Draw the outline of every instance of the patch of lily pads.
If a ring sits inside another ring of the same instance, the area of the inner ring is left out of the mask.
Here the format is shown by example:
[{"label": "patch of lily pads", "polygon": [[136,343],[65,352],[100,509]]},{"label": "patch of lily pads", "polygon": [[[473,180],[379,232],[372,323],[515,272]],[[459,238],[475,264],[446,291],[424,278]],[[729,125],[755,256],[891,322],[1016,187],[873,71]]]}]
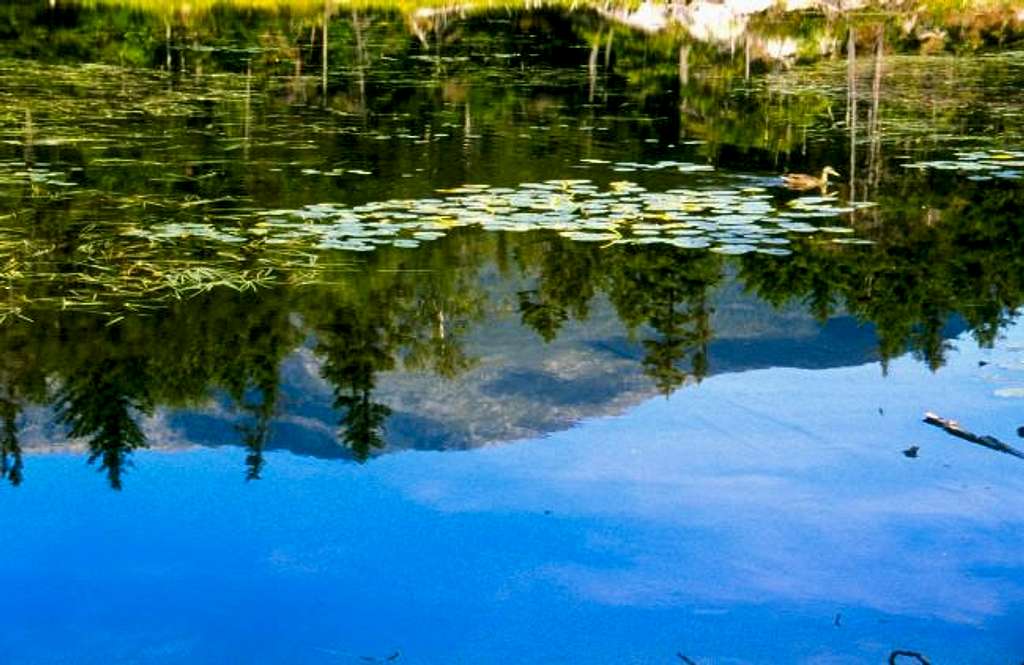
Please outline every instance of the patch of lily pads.
[{"label": "patch of lily pads", "polygon": [[77,185],[64,170],[52,170],[48,165],[40,164],[29,166],[23,161],[0,161],[0,191],[11,187],[18,188],[26,186],[47,186],[61,188],[72,188]]},{"label": "patch of lily pads", "polygon": [[[415,199],[390,199],[353,206],[337,203],[318,203],[291,210],[281,209],[256,213],[257,220],[243,231],[210,231],[227,242],[242,239],[238,234],[259,235],[267,245],[300,243],[319,250],[371,251],[380,246],[411,248],[442,237],[455,228],[473,227],[496,232],[551,231],[573,241],[599,243],[603,245],[669,245],[687,249],[703,249],[733,256],[752,252],[785,256],[792,234],[820,234],[842,243],[869,242],[850,237],[853,229],[841,223],[843,217],[871,203],[842,204],[832,196],[803,196],[781,204],[765,186],[681,187],[655,192],[633,181],[617,181],[603,187],[586,178],[523,183],[515,187],[495,187],[484,184],[470,184],[437,192],[437,196]],[[146,230],[151,237],[172,238],[181,233],[196,234],[195,225],[159,224]]]},{"label": "patch of lily pads", "polygon": [[[712,165],[669,160],[647,162],[583,159],[572,168],[583,178],[524,183],[510,187],[470,184],[422,196],[421,182],[415,183],[419,198],[377,200],[359,205],[325,202],[268,211],[270,197],[243,181],[231,167],[243,162],[256,181],[297,185],[287,199],[304,203],[329,197],[341,178],[368,183],[365,192],[379,188],[381,175],[367,161],[315,155],[323,137],[345,134],[428,142],[459,134],[462,121],[420,127],[403,115],[379,127],[321,117],[318,112],[282,113],[259,94],[251,95],[247,78],[223,75],[177,80],[167,75],[103,66],[37,66],[0,60],[4,110],[0,110],[0,195],[5,207],[0,213],[0,275],[9,292],[0,309],[0,320],[29,317],[40,308],[77,309],[116,319],[128,312],[156,311],[170,302],[221,287],[245,291],[280,285],[320,283],[355,267],[360,253],[383,248],[414,249],[466,226],[501,232],[548,231],[575,242],[604,246],[655,245],[733,255],[756,253],[784,257],[794,236],[818,234],[827,242],[863,242],[852,235],[846,218],[855,209],[829,197],[799,197],[788,203],[763,181],[716,173]],[[562,131],[569,123],[530,126],[530,132]]]},{"label": "patch of lily pads", "polygon": [[909,162],[902,164],[903,168],[924,170],[951,171],[971,174],[967,177],[972,180],[991,180],[996,178],[1009,179],[1019,179],[1024,177],[1024,150],[979,150],[955,152],[952,159]]}]

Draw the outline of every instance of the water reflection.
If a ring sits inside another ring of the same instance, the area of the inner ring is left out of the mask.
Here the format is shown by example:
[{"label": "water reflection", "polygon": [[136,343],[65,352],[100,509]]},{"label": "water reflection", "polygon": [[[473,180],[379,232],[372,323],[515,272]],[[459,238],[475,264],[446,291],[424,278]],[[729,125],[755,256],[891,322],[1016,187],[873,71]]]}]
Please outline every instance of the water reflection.
[{"label": "water reflection", "polygon": [[[226,652],[252,662],[357,663],[401,652],[400,662],[576,662],[673,661],[678,651],[697,661],[812,662],[835,660],[883,664],[894,649],[919,651],[935,662],[1011,661],[1021,650],[1024,479],[1017,459],[958,440],[919,421],[924,408],[956,413],[973,430],[1009,439],[1019,419],[1019,401],[994,397],[992,389],[1022,385],[1024,331],[1018,324],[995,350],[980,351],[965,337],[938,377],[908,356],[894,361],[885,380],[874,365],[815,370],[771,369],[708,378],[700,388],[646,400],[620,418],[599,418],[543,439],[462,454],[393,454],[363,468],[288,454],[267,453],[267,482],[242,484],[238,449],[140,455],[122,498],[82,472],[80,460],[59,454],[33,458],[29,484],[5,494],[0,609],[15,628],[0,635],[12,663],[64,660],[97,664],[114,660],[222,662]],[[900,454],[910,441],[922,446],[917,459]],[[117,570],[119,584],[109,585],[109,570]]]},{"label": "water reflection", "polygon": [[[132,315],[113,323],[96,314],[43,310],[32,313],[33,321],[8,322],[3,332],[5,433],[5,472],[13,483],[22,479],[16,414],[34,406],[49,405],[62,430],[51,429],[51,442],[65,435],[82,442],[116,488],[129,453],[147,443],[140,422],[158,409],[210,411],[211,399],[232,414],[235,441],[249,448],[248,478],[259,478],[265,446],[290,445],[288,435],[274,442],[275,419],[295,409],[290,393],[313,395],[287,368],[300,362],[330,389],[338,442],[358,461],[387,446],[389,420],[399,399],[406,419],[428,400],[440,381],[455,391],[485,388],[497,404],[527,390],[535,400],[573,405],[579,415],[604,413],[616,401],[617,389],[594,393],[601,366],[645,376],[641,390],[668,394],[713,372],[777,364],[832,366],[894,357],[911,348],[934,369],[942,365],[952,318],[965,322],[982,342],[990,342],[1021,295],[1019,290],[1004,291],[1006,272],[978,268],[1013,251],[996,241],[971,255],[955,249],[955,260],[939,255],[928,267],[946,289],[925,278],[907,283],[903,276],[935,253],[938,243],[905,233],[850,254],[831,245],[803,244],[785,264],[767,256],[737,257],[657,246],[606,248],[547,235],[507,236],[463,232],[409,254],[380,253],[369,258],[365,269],[323,286],[280,287],[242,294],[222,287],[145,316]],[[873,324],[863,335],[852,329],[837,334],[814,360],[808,341],[844,320]],[[403,396],[379,393],[381,375],[407,387]],[[599,330],[592,342],[579,337],[580,321]],[[945,282],[946,272],[959,270],[960,260],[971,267],[963,277]],[[583,353],[594,366],[572,378]],[[426,269],[459,255],[462,266]],[[523,370],[523,356],[545,354]],[[319,422],[328,417],[320,405],[310,415]],[[773,311],[757,304],[761,298],[775,304]],[[901,255],[910,266],[893,265]]]},{"label": "water reflection", "polygon": [[[133,451],[152,443],[153,422],[168,417],[207,423],[206,442],[246,447],[246,478],[261,477],[265,451],[277,447],[364,460],[388,447],[466,447],[550,431],[729,370],[781,364],[828,366],[892,359],[910,350],[933,370],[943,366],[950,335],[967,327],[982,344],[991,344],[1022,302],[1021,156],[1021,60],[1007,53],[962,60],[918,55],[922,42],[880,17],[752,19],[727,39],[641,34],[623,26],[630,17],[550,8],[509,14],[342,10],[329,3],[295,4],[292,11],[156,12],[134,8],[22,3],[2,33],[0,144],[0,245],[4,249],[0,379],[3,476],[16,485],[24,479],[23,451],[72,440],[117,488]],[[848,177],[829,197],[799,197],[778,187],[778,172],[817,169],[836,164]],[[555,405],[533,430],[513,406],[531,400]],[[114,19],[129,27],[107,41],[102,26]],[[463,412],[427,403],[439,393]],[[480,424],[485,417],[506,421],[504,429]],[[833,345],[812,349],[812,336]]]}]

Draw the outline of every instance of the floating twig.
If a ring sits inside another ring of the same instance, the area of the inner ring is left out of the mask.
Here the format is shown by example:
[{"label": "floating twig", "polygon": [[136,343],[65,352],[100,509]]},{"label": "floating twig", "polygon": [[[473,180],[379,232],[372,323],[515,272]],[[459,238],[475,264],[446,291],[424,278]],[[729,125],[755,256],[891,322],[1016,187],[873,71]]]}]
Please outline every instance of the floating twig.
[{"label": "floating twig", "polygon": [[957,421],[942,418],[935,413],[927,412],[924,417],[924,422],[942,429],[952,435],[962,439],[993,450],[1024,459],[1024,452],[1012,447],[996,438],[988,435],[980,436],[963,429]]},{"label": "floating twig", "polygon": [[897,665],[897,658],[901,657],[908,658],[914,658],[922,665],[931,665],[929,660],[925,656],[918,652],[903,650],[893,650],[888,659],[889,665]]}]

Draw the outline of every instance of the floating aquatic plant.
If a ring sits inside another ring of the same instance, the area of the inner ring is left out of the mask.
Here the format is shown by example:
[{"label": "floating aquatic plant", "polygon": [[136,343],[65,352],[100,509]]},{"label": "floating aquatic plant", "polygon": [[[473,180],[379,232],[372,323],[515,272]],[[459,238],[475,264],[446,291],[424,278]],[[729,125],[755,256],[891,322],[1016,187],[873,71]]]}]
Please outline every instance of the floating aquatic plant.
[{"label": "floating aquatic plant", "polygon": [[[438,191],[439,197],[385,200],[354,206],[328,203],[312,204],[296,210],[274,210],[258,213],[260,220],[249,229],[264,236],[268,244],[303,241],[316,248],[367,251],[383,245],[411,248],[444,235],[451,229],[470,226],[490,231],[553,231],[573,241],[612,244],[667,244],[689,249],[707,249],[726,254],[761,253],[780,255],[790,233],[850,234],[851,228],[834,223],[818,226],[807,220],[835,220],[871,203],[840,205],[831,197],[804,197],[779,206],[773,193],[762,187],[699,186],[652,191],[633,181],[616,181],[603,188],[586,178],[524,183],[512,188],[473,184]],[[674,161],[630,166],[649,170],[671,168],[688,171],[688,166]],[[160,237],[171,237],[192,227],[163,225],[151,230]]]},{"label": "floating aquatic plant", "polygon": [[905,168],[925,170],[954,171],[962,173],[971,173],[968,177],[972,180],[990,180],[994,178],[1017,179],[1024,177],[1024,151],[1018,150],[980,150],[955,152],[952,159],[908,162],[901,165]]},{"label": "floating aquatic plant", "polygon": [[[322,109],[275,106],[273,95],[253,94],[249,78],[233,73],[186,77],[101,65],[64,66],[0,60],[0,146],[0,245],[4,250],[0,276],[8,287],[0,318],[27,317],[37,308],[81,309],[116,319],[126,311],[142,311],[216,288],[248,290],[280,283],[313,283],[327,280],[329,273],[352,269],[367,253],[383,247],[411,250],[465,227],[507,232],[546,231],[576,242],[598,245],[658,245],[731,254],[786,255],[792,234],[816,234],[828,239],[853,241],[842,219],[853,209],[832,199],[807,197],[788,205],[756,180],[721,173],[688,152],[693,161],[585,158],[566,172],[587,177],[527,182],[509,188],[476,182],[423,195],[432,181],[422,176],[408,188],[360,151],[320,153],[322,146],[337,140],[395,140],[412,163],[422,154],[413,144],[473,138],[462,119],[443,110],[422,126],[401,112],[370,126],[343,113],[326,120]],[[583,130],[573,118],[551,113],[516,126],[529,139]],[[594,117],[593,132],[630,118]],[[275,79],[259,84],[283,91],[284,82]],[[386,198],[394,191],[406,191],[412,198]],[[359,182],[357,196],[345,187]]]}]

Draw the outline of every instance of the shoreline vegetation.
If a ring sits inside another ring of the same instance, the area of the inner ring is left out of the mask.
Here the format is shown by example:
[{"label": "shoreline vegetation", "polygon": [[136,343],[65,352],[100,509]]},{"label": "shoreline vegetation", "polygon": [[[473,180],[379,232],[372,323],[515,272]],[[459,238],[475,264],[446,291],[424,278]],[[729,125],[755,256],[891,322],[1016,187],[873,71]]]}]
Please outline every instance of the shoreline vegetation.
[{"label": "shoreline vegetation", "polygon": [[[167,32],[184,29],[225,11],[240,12],[287,20],[291,25],[316,30],[326,22],[345,20],[364,12],[395,15],[424,46],[463,22],[528,12],[556,12],[580,17],[589,16],[610,28],[645,38],[660,47],[683,44],[701,45],[771,66],[786,66],[844,57],[851,28],[885,29],[887,46],[895,52],[929,54],[961,54],[1020,48],[1024,43],[1024,0],[696,0],[669,2],[642,0],[613,1],[605,0],[127,0],[53,0],[50,9],[75,8],[143,13],[163,23]],[[594,30],[594,48],[607,30]]]},{"label": "shoreline vegetation", "polygon": [[[787,27],[798,28],[795,32],[807,35],[807,24],[823,20],[830,24],[880,20],[891,22],[901,39],[919,42],[922,51],[929,52],[967,46],[974,49],[1020,41],[1024,33],[1024,0],[692,0],[671,2],[640,0],[325,0],[55,0],[50,4],[94,8],[122,8],[160,15],[167,20],[187,23],[189,19],[226,9],[288,15],[301,20],[318,21],[346,11],[393,11],[402,14],[414,33],[431,24],[492,13],[559,9],[574,12],[594,12],[607,21],[648,34],[675,33],[698,41],[733,44],[746,33],[783,31]],[[772,45],[768,52],[782,59],[798,54],[798,44],[791,38]],[[817,36],[821,52],[830,53],[828,39]]]}]

